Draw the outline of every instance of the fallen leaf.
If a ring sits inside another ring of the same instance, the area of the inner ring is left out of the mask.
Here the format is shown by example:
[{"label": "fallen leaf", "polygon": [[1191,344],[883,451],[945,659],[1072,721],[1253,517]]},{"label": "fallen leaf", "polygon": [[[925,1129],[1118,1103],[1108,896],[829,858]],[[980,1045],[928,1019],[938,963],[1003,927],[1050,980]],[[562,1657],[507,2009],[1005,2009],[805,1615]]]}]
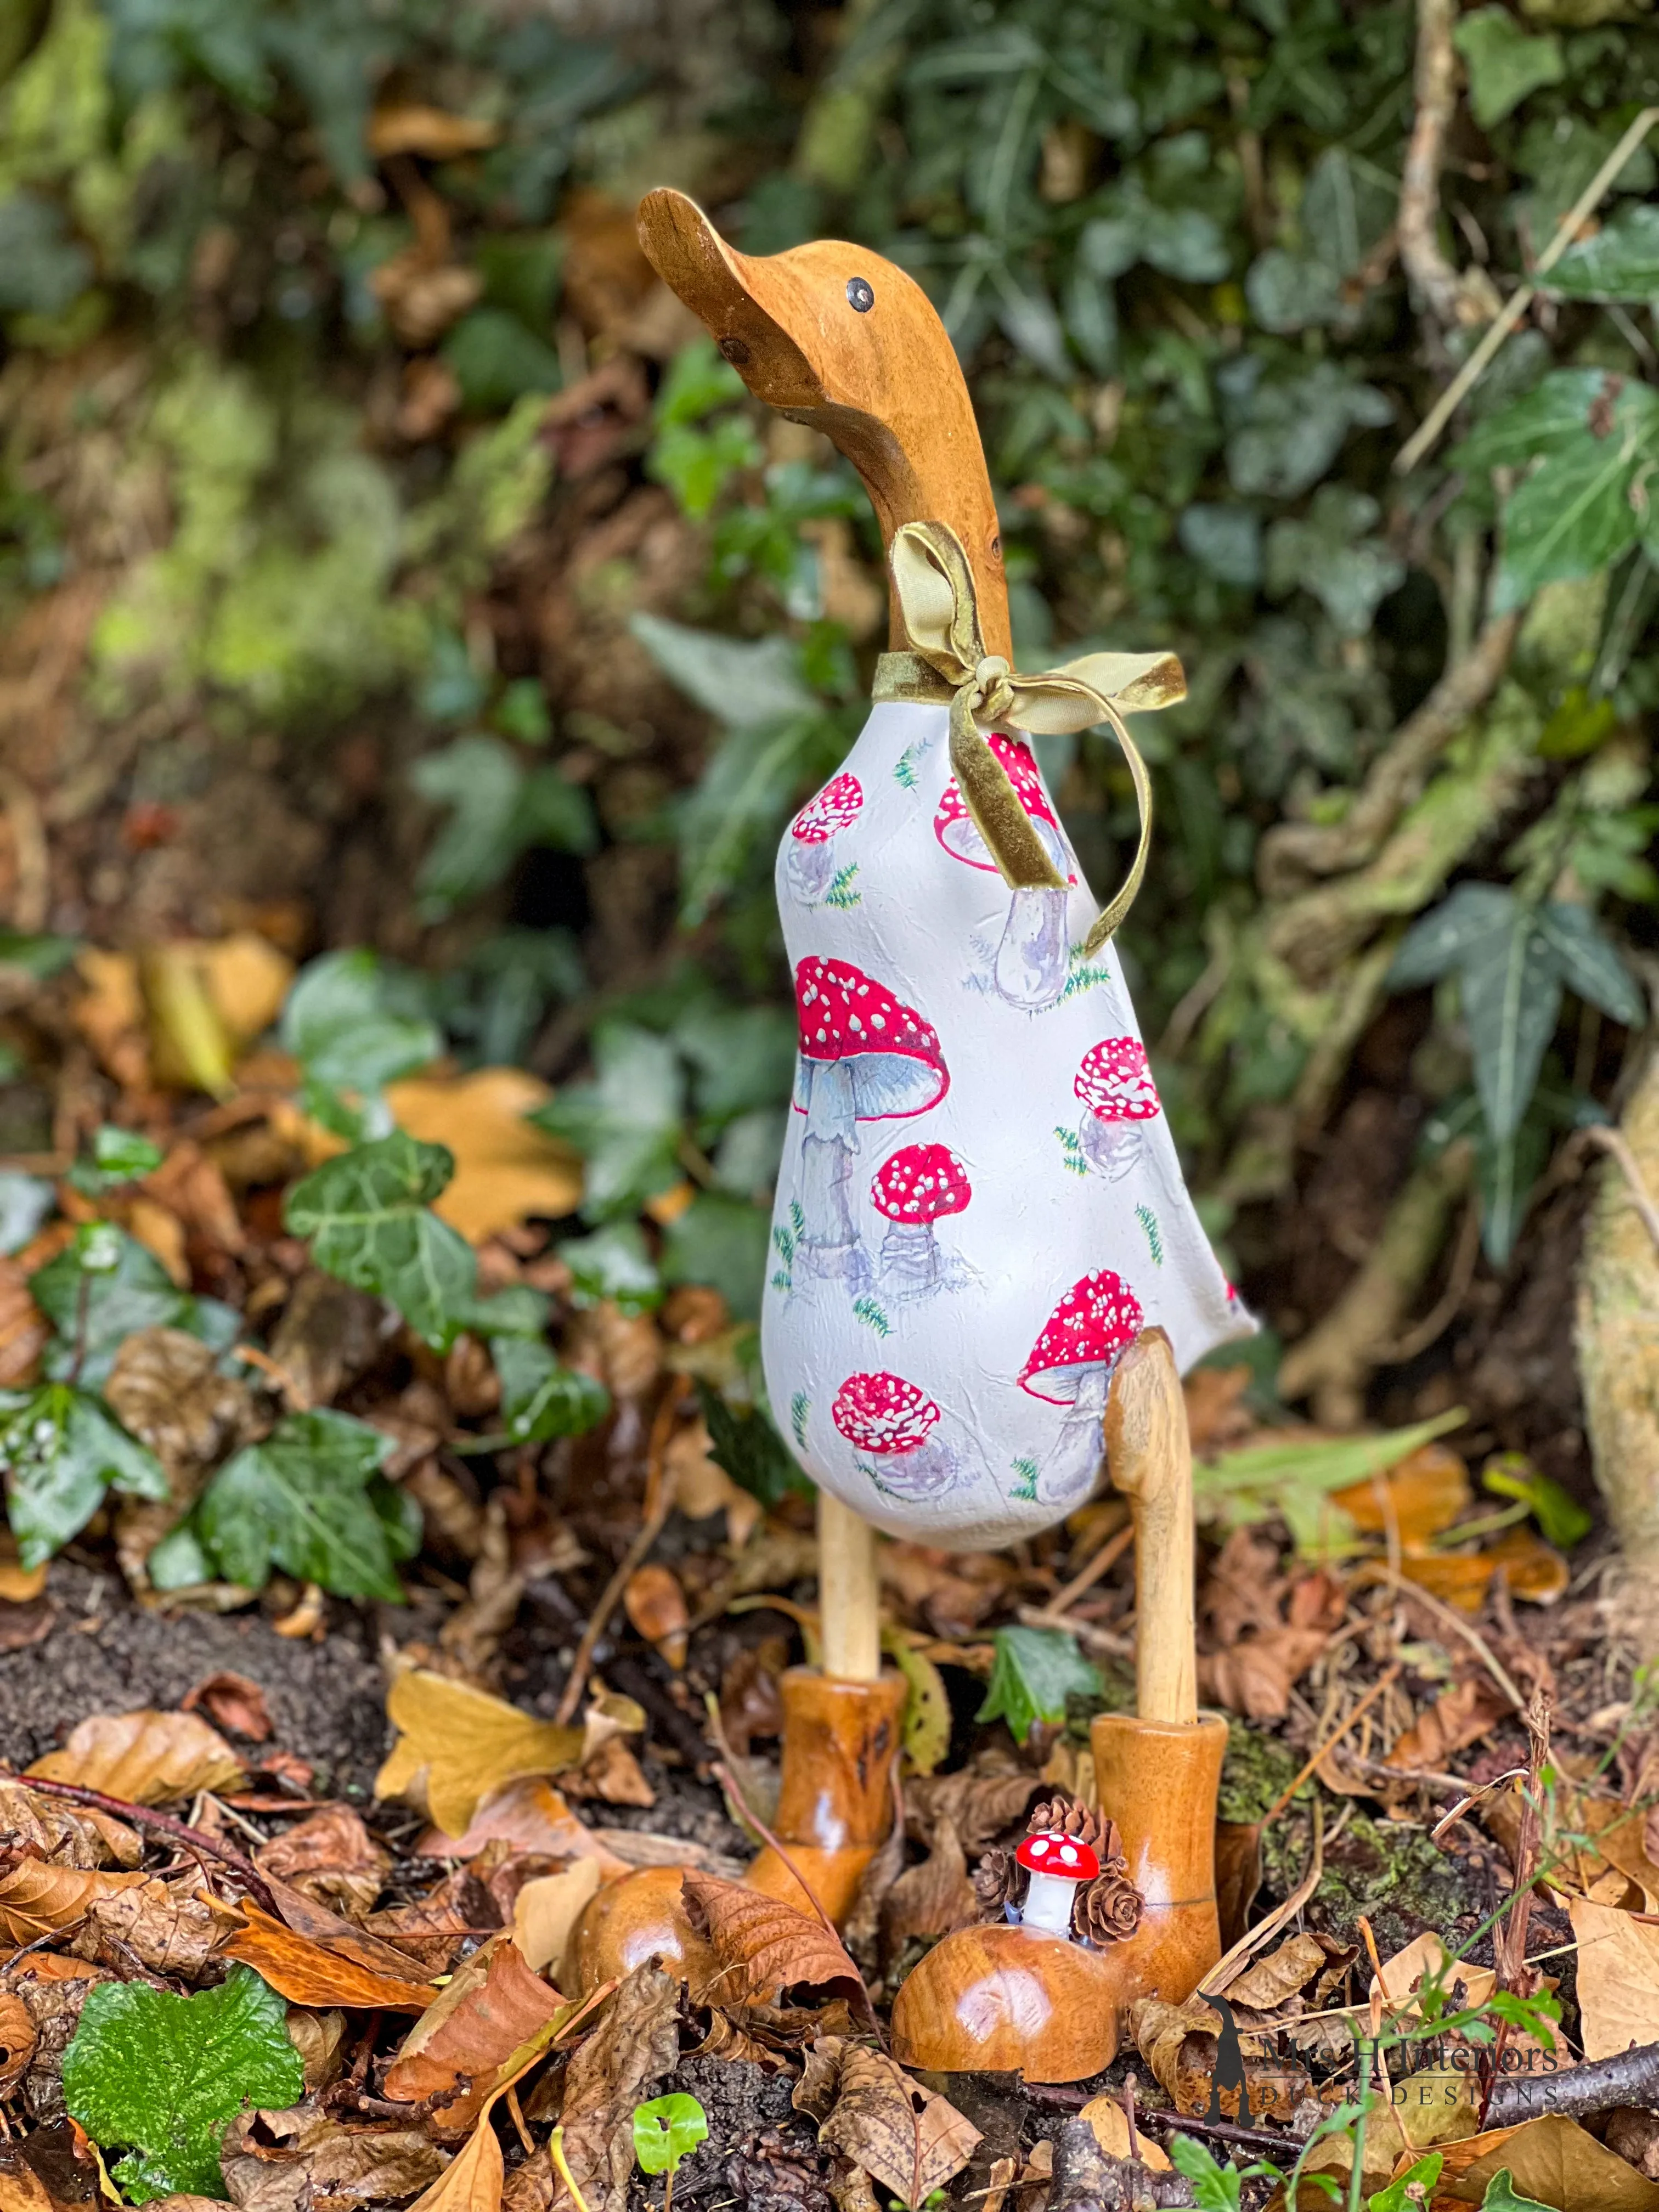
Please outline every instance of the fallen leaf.
[{"label": "fallen leaf", "polygon": [[1129,2008],[1129,2027],[1137,2048],[1170,2100],[1183,2111],[1202,2110],[1208,2101],[1222,2015],[1195,1995],[1177,2007],[1158,1998],[1137,1998]]},{"label": "fallen leaf", "polygon": [[585,1753],[580,1764],[566,1771],[562,1778],[566,1791],[576,1799],[596,1798],[606,1802],[648,1808],[655,1804],[655,1793],[630,1748],[618,1738],[607,1738],[595,1748]]},{"label": "fallen leaf", "polygon": [[1171,2172],[1170,2160],[1157,2142],[1137,2129],[1135,2142],[1131,2143],[1127,2111],[1115,2096],[1103,2094],[1089,2100],[1078,2116],[1089,2124],[1103,2153],[1109,2157],[1121,2159],[1135,2156],[1152,2172]]},{"label": "fallen leaf", "polygon": [[344,2011],[337,2008],[318,2010],[289,2003],[287,2021],[288,2033],[303,2063],[307,2091],[315,2093],[331,2086],[341,2072],[347,2023]]},{"label": "fallen leaf", "polygon": [[1198,1663],[1199,1685],[1205,1697],[1255,1720],[1282,1719],[1288,1714],[1291,1690],[1330,1640],[1324,1631],[1279,1626],[1248,1636],[1229,1649],[1200,1656]]},{"label": "fallen leaf", "polygon": [[454,1176],[433,1204],[438,1215],[474,1245],[537,1214],[558,1218],[574,1212],[581,1202],[583,1182],[580,1159],[572,1148],[523,1118],[552,1096],[548,1085],[520,1069],[488,1066],[459,1077],[414,1077],[387,1085],[386,1098],[397,1125],[418,1139],[444,1144],[455,1158]]},{"label": "fallen leaf", "polygon": [[224,1670],[210,1675],[191,1689],[180,1702],[180,1710],[188,1712],[202,1708],[216,1725],[257,1743],[267,1741],[274,1732],[261,1687],[245,1675]]},{"label": "fallen leaf", "polygon": [[20,1996],[9,1991],[0,1993],[0,2100],[9,2096],[29,2066],[36,2049],[38,2035],[27,2006]]},{"label": "fallen leaf", "polygon": [[964,1850],[950,1818],[941,1815],[933,1821],[932,1849],[927,1860],[900,1873],[888,1892],[880,1912],[881,1949],[884,1962],[895,1960],[910,1938],[939,1936],[973,1923],[979,1917],[979,1899],[969,1874]]},{"label": "fallen leaf", "polygon": [[[678,2058],[678,2018],[680,1989],[674,1977],[647,1962],[623,1979],[595,2031],[574,2051],[566,2069],[561,2119],[565,2159],[591,2212],[626,2212],[635,2163],[632,2112],[673,2069]],[[550,2201],[556,2212],[574,2212],[573,2200],[562,2181],[556,2181]]]},{"label": "fallen leaf", "polygon": [[1586,2059],[1610,2058],[1635,2044],[1651,2043],[1659,2011],[1659,1929],[1636,1920],[1629,1912],[1575,1897],[1569,1900],[1569,1911],[1578,1947],[1577,1991],[1581,2016],[1581,2043]]},{"label": "fallen leaf", "polygon": [[977,1772],[972,1767],[951,1774],[925,1778],[908,1783],[903,1792],[907,1827],[917,1841],[930,1843],[935,1823],[948,1819],[968,1856],[975,1857],[1016,1824],[1021,1828],[1042,1786],[1039,1779],[1028,1771]]},{"label": "fallen leaf", "polygon": [[1507,1529],[1494,1543],[1471,1555],[1406,1555],[1400,1565],[1402,1577],[1471,1615],[1480,1610],[1498,1568],[1504,1568],[1511,1596],[1541,1604],[1553,1601],[1565,1593],[1571,1580],[1566,1559],[1527,1528]]},{"label": "fallen leaf", "polygon": [[1441,2198],[1479,2206],[1492,2178],[1501,2170],[1509,2170],[1515,2191],[1561,2212],[1659,2212],[1659,2185],[1650,2182],[1569,2118],[1551,2113],[1514,2128],[1493,2130],[1446,2146],[1440,2185]]},{"label": "fallen leaf", "polygon": [[[27,1288],[27,1273],[15,1259],[0,1256],[0,1389],[33,1380],[40,1358],[52,1337],[52,1326],[36,1307]],[[9,1587],[6,1595],[34,1595],[34,1590],[22,1592]],[[32,1571],[44,1580],[44,1568]]]},{"label": "fallen leaf", "polygon": [[471,2135],[437,2179],[409,2207],[409,2212],[497,2212],[501,2203],[505,2173],[503,2155],[490,2118],[487,2114],[479,2118]]},{"label": "fallen leaf", "polygon": [[308,1817],[258,1849],[253,1856],[260,1868],[353,1920],[361,1920],[373,1905],[392,1866],[391,1855],[372,1838],[359,1815],[347,1806],[334,1804]]},{"label": "fallen leaf", "polygon": [[[1417,2014],[1421,2008],[1411,2000],[1425,1977],[1443,1968],[1449,1954],[1439,1936],[1426,1930],[1382,1964],[1378,1978],[1382,1993],[1392,2006]],[[1461,1985],[1463,1994],[1455,2008],[1462,2009],[1483,2006],[1497,1984],[1495,1972],[1460,1960],[1455,1962],[1445,1981],[1449,1996]]]},{"label": "fallen leaf", "polygon": [[434,2122],[446,2132],[457,2133],[477,2118],[495,2074],[509,2057],[562,2009],[562,1999],[530,1971],[510,1936],[494,1936],[459,1968],[412,2027],[385,2076],[385,2094],[394,2101],[416,2103],[453,2092],[433,2109]]},{"label": "fallen leaf", "polygon": [[526,1881],[519,1890],[514,1902],[513,1933],[514,1941],[532,1972],[550,1969],[556,1974],[575,1923],[601,1883],[602,1873],[597,1860],[584,1857],[559,1873]]},{"label": "fallen leaf", "polygon": [[1323,1970],[1327,1960],[1322,1948],[1313,1936],[1299,1932],[1290,1936],[1265,1956],[1249,1962],[1225,1984],[1222,1990],[1231,2005],[1247,2008],[1255,2014],[1275,2013]]},{"label": "fallen leaf", "polygon": [[0,1876],[0,1936],[15,1947],[29,1944],[44,1936],[58,1933],[82,1921],[94,1902],[147,1881],[143,1872],[105,1872],[52,1864],[26,1857]]},{"label": "fallen leaf", "polygon": [[1364,1534],[1387,1534],[1391,1522],[1403,1545],[1422,1543],[1449,1528],[1473,1500],[1466,1462],[1445,1444],[1432,1441],[1419,1448],[1386,1473],[1332,1493],[1334,1503],[1345,1510],[1358,1529]]},{"label": "fallen leaf", "polygon": [[1467,1678],[1440,1695],[1395,1742],[1386,1755],[1386,1764],[1407,1768],[1444,1771],[1449,1759],[1462,1750],[1483,1739],[1513,1708],[1485,1673]]},{"label": "fallen leaf", "polygon": [[434,1822],[449,1835],[464,1838],[480,1801],[502,1784],[519,1777],[551,1774],[568,1768],[583,1754],[584,1731],[540,1721],[500,1699],[429,1671],[415,1668],[398,1675],[388,1696],[386,1711],[401,1735],[374,1782],[380,1798],[421,1791]]},{"label": "fallen leaf", "polygon": [[842,1944],[816,1919],[757,1891],[705,1874],[688,1869],[681,1884],[688,1917],[694,1932],[707,1938],[719,1962],[712,1992],[720,2002],[732,2002],[744,1994],[765,2000],[775,1999],[785,1988],[801,1987],[855,1998],[862,1989],[857,1969]]},{"label": "fallen leaf", "polygon": [[417,1962],[422,1972],[434,1976],[450,1972],[471,1936],[479,1931],[500,1929],[505,1923],[505,1913],[489,1888],[470,1867],[458,1867],[420,1899],[371,1915],[365,1926]]},{"label": "fallen leaf", "polygon": [[428,1829],[415,1846],[422,1856],[470,1859],[497,1842],[520,1851],[541,1853],[556,1857],[592,1857],[598,1861],[606,1879],[626,1871],[632,1862],[619,1856],[571,1812],[564,1797],[545,1779],[526,1776],[506,1784],[482,1799],[464,1832],[454,1837],[436,1829]]},{"label": "fallen leaf", "polygon": [[708,2033],[688,2055],[739,2059],[756,2063],[774,2073],[787,2069],[787,2061],[740,2027],[732,2015],[717,2006],[710,2008]]},{"label": "fallen leaf", "polygon": [[[42,1642],[51,1633],[58,1617],[58,1608],[49,1598],[40,1595],[20,1603],[0,1598],[0,1652],[14,1652]],[[46,1571],[44,1567],[36,1571],[43,1581]]]},{"label": "fallen leaf", "polygon": [[0,2212],[61,2212],[61,2207],[33,2170],[20,2159],[0,2167]]},{"label": "fallen leaf", "polygon": [[198,1979],[225,1936],[240,1923],[240,1912],[205,1894],[153,1878],[120,1892],[91,1900],[71,1947],[77,1955],[120,1970],[134,1958],[156,1973],[189,1980]]},{"label": "fallen leaf", "polygon": [[231,2121],[222,2146],[221,2160],[229,2196],[242,2212],[272,2212],[302,2203],[325,2199],[333,2208],[369,2203],[401,2203],[438,2181],[450,2163],[448,2155],[417,2127],[349,2126],[321,2110],[310,2098],[283,2112],[244,2112]]},{"label": "fallen leaf", "polygon": [[671,1568],[649,1562],[634,1571],[624,1588],[623,1602],[629,1620],[640,1636],[654,1646],[666,1662],[678,1671],[685,1662],[690,1614],[684,1589]]},{"label": "fallen leaf", "polygon": [[795,2094],[796,2106],[821,2118],[819,2143],[854,2161],[910,2208],[917,2207],[969,2165],[981,2134],[946,2099],[915,2081],[893,2059],[857,2044],[828,2037],[814,2043],[811,2057],[820,2063],[811,2076],[805,2076]]},{"label": "fallen leaf", "polygon": [[298,2005],[423,2013],[433,2000],[434,1990],[413,1978],[375,1972],[356,1960],[341,1956],[270,1916],[247,1900],[241,1905],[246,1924],[222,1946],[224,1955],[253,1966],[282,1995]]},{"label": "fallen leaf", "polygon": [[128,1868],[137,1867],[142,1856],[142,1840],[133,1827],[93,1808],[83,1808],[31,1791],[12,1776],[0,1775],[0,1837],[16,1850],[58,1864],[90,1869],[112,1863]]},{"label": "fallen leaf", "polygon": [[408,153],[440,161],[495,146],[501,136],[500,125],[486,118],[459,116],[426,104],[400,100],[375,109],[368,127],[368,149],[378,161]]},{"label": "fallen leaf", "polygon": [[218,1734],[194,1714],[143,1710],[118,1716],[93,1716],[76,1726],[61,1749],[37,1759],[26,1772],[91,1789],[132,1804],[149,1805],[206,1790],[240,1787],[247,1778],[244,1765]]}]

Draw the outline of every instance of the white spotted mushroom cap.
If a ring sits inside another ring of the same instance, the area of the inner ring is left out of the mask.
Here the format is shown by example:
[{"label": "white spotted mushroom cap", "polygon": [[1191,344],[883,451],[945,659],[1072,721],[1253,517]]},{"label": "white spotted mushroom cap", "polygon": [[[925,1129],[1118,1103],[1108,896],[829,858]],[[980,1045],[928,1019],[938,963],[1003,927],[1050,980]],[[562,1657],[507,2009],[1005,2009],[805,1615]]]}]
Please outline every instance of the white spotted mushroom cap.
[{"label": "white spotted mushroom cap", "polygon": [[836,1430],[856,1449],[878,1455],[903,1455],[921,1447],[940,1417],[939,1408],[923,1389],[898,1376],[883,1371],[851,1374],[844,1380],[832,1406],[831,1417]]},{"label": "white spotted mushroom cap", "polygon": [[863,792],[857,778],[849,773],[839,774],[799,811],[791,825],[791,837],[802,843],[815,845],[827,842],[856,818],[863,805]]},{"label": "white spotted mushroom cap", "polygon": [[806,1112],[811,1098],[804,1093],[805,1065],[847,1062],[850,1068],[855,1120],[905,1118],[936,1106],[949,1088],[950,1077],[934,1028],[884,986],[851,963],[816,956],[799,963],[796,972],[799,1048],[803,1068],[797,1079],[795,1110]]},{"label": "white spotted mushroom cap", "polygon": [[1030,1871],[1081,1881],[1093,1881],[1101,1872],[1099,1858],[1091,1845],[1079,1838],[1052,1830],[1023,1838],[1016,1853],[1017,1863]]},{"label": "white spotted mushroom cap", "polygon": [[1160,1101],[1149,1069],[1145,1046],[1130,1036],[1103,1038],[1085,1055],[1074,1082],[1074,1095],[1099,1119],[1106,1122],[1138,1121],[1153,1119],[1160,1113]]},{"label": "white spotted mushroom cap", "polygon": [[1103,1268],[1080,1279],[1063,1296],[1051,1313],[1018,1379],[1027,1393],[1052,1403],[1073,1405],[1087,1373],[1115,1360],[1141,1330],[1144,1316],[1135,1294],[1115,1273]]},{"label": "white spotted mushroom cap", "polygon": [[887,1161],[872,1181],[870,1194],[876,1209],[890,1220],[901,1224],[927,1224],[965,1209],[973,1194],[963,1162],[946,1146],[937,1143],[906,1146]]},{"label": "white spotted mushroom cap", "polygon": [[[1034,759],[1022,741],[994,732],[987,739],[991,750],[1006,772],[1023,810],[1044,834],[1042,841],[1059,866],[1067,863],[1061,830],[1046,794]],[[955,778],[946,783],[934,820],[935,838],[951,856],[977,868],[994,871],[997,865],[975,823]]]}]

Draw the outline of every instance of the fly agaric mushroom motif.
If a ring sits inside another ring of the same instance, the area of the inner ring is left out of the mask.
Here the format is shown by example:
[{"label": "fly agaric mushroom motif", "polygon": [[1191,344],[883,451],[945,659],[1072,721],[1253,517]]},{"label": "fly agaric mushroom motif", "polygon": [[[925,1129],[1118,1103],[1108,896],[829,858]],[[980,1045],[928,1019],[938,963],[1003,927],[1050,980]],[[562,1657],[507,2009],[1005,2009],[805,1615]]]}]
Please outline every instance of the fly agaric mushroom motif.
[{"label": "fly agaric mushroom motif", "polygon": [[786,866],[792,888],[809,904],[817,903],[831,886],[836,872],[833,841],[856,819],[864,804],[862,787],[854,775],[839,774],[798,813],[791,825]]},{"label": "fly agaric mushroom motif", "polygon": [[830,1414],[836,1428],[861,1457],[862,1469],[883,1492],[907,1502],[926,1502],[952,1486],[957,1474],[957,1455],[934,1431],[941,1416],[938,1405],[921,1388],[899,1376],[885,1372],[862,1372],[846,1376],[835,1400]]},{"label": "fly agaric mushroom motif", "polygon": [[1071,1941],[1073,1912],[1079,1886],[1093,1881],[1101,1873],[1100,1863],[1095,1850],[1080,1837],[1049,1831],[1024,1838],[1016,1853],[1016,1863],[1029,1873],[1029,1887],[1020,1914],[1021,1922]]},{"label": "fly agaric mushroom motif", "polygon": [[890,1223],[881,1247],[880,1270],[884,1288],[896,1297],[921,1295],[941,1285],[946,1276],[933,1225],[937,1220],[964,1211],[973,1193],[963,1163],[945,1145],[918,1144],[904,1146],[887,1161],[872,1181],[870,1195],[874,1206]]},{"label": "fly agaric mushroom motif", "polygon": [[1144,1145],[1140,1124],[1156,1118],[1162,1109],[1143,1045],[1133,1036],[1121,1036],[1101,1040],[1085,1055],[1074,1081],[1074,1092],[1085,1109],[1078,1134],[1082,1155],[1108,1181],[1117,1182],[1134,1165]]},{"label": "fly agaric mushroom motif", "polygon": [[1090,1489],[1103,1454],[1102,1426],[1110,1375],[1119,1356],[1143,1327],[1143,1311],[1133,1292],[1115,1273],[1103,1268],[1079,1279],[1063,1296],[1051,1313],[1018,1379],[1030,1395],[1071,1408],[1052,1457],[1038,1480],[1039,1500],[1055,1506],[1074,1503]]},{"label": "fly agaric mushroom motif", "polygon": [[[1033,1012],[1052,1006],[1063,993],[1068,966],[1066,908],[1071,872],[1069,854],[1032,756],[1024,743],[999,733],[989,736],[988,745],[1007,774],[1017,798],[1065,882],[1060,887],[1023,886],[1012,889],[1008,918],[992,965],[994,988],[1005,1001]],[[933,823],[938,842],[954,858],[976,868],[995,872],[997,866],[977,828],[954,778],[946,784]]]},{"label": "fly agaric mushroom motif", "polygon": [[848,963],[821,957],[800,961],[795,971],[799,1053],[793,1105],[807,1118],[802,1148],[800,1202],[805,1222],[799,1249],[807,1270],[864,1288],[868,1270],[848,1200],[860,1121],[912,1117],[939,1103],[949,1088],[949,1075],[933,1027],[882,984]]}]

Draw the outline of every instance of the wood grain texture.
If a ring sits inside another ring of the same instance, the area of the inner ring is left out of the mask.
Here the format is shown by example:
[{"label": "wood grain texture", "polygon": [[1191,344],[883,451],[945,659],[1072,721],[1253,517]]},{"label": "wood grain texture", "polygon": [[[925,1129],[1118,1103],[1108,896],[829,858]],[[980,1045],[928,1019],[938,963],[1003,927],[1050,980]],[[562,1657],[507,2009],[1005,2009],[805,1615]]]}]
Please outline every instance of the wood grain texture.
[{"label": "wood grain texture", "polygon": [[[815,241],[770,257],[744,257],[722,241],[701,209],[678,191],[664,189],[646,195],[637,216],[641,244],[656,271],[709,329],[721,351],[757,396],[789,417],[824,433],[856,468],[869,490],[886,544],[904,522],[933,520],[947,523],[962,542],[973,569],[986,650],[1008,656],[1011,642],[1000,529],[971,402],[953,347],[927,295],[901,269],[864,247],[833,240]],[[873,296],[864,313],[853,305],[848,288],[860,279]],[[907,641],[895,606],[890,641],[901,648]]]},{"label": "wood grain texture", "polygon": [[1104,1422],[1108,1469],[1114,1486],[1130,1499],[1134,1521],[1137,1584],[1137,1702],[1142,1720],[1189,1724],[1197,1719],[1191,1449],[1180,1378],[1169,1339],[1160,1328],[1144,1330],[1123,1353],[1112,1376]]},{"label": "wood grain texture", "polygon": [[820,1629],[823,1673],[833,1679],[865,1682],[878,1680],[881,1673],[878,1578],[875,1551],[875,1531],[870,1523],[825,1491],[817,1495]]},{"label": "wood grain texture", "polygon": [[[844,1680],[801,1667],[783,1675],[784,1745],[780,1797],[773,1828],[830,1918],[838,1923],[849,1911],[865,1869],[886,1836],[892,1819],[891,1778],[906,1692],[904,1679],[891,1670],[876,1681]],[[750,1868],[746,1883],[805,1911],[811,1908],[793,1874],[769,1846]]]},{"label": "wood grain texture", "polygon": [[1029,2083],[1060,2083],[1085,2079],[1110,2063],[1117,2051],[1123,2004],[1118,1991],[1122,1972],[1112,1951],[1095,1952],[1043,1931],[996,1923],[959,1929],[933,1946],[903,1983],[896,1999],[892,2017],[893,2056],[900,2063],[927,2072],[1019,2072]]},{"label": "wood grain texture", "polygon": [[1091,1724],[1098,1803],[1117,1823],[1131,1879],[1143,1896],[1142,1918],[1134,1936],[1107,1954],[1116,1961],[1123,2004],[1146,1994],[1181,2003],[1221,1955],[1215,1876],[1214,1835],[1221,1771],[1229,1736],[1225,1718],[1211,1716],[1188,1723],[1160,1723],[1127,1715],[1102,1715]]}]

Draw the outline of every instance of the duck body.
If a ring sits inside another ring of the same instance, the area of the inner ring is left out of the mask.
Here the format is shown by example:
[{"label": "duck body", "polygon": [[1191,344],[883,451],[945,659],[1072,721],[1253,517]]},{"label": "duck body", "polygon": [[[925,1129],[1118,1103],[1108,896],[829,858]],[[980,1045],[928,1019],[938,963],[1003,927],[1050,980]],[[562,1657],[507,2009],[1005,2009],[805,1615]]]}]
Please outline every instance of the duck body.
[{"label": "duck body", "polygon": [[1102,1471],[1101,1418],[1115,1357],[1142,1326],[1162,1325],[1182,1368],[1255,1327],[1227,1283],[1196,1217],[1152,1081],[1115,951],[1082,951],[1097,912],[1027,743],[1013,732],[990,740],[1066,886],[1011,891],[967,816],[950,769],[946,706],[878,703],[843,767],[784,834],[776,883],[799,1024],[796,1085],[776,1193],[762,1334],[773,1417],[812,1480],[888,1533],[955,1548],[999,1547],[1051,1525],[1091,1494]]}]

